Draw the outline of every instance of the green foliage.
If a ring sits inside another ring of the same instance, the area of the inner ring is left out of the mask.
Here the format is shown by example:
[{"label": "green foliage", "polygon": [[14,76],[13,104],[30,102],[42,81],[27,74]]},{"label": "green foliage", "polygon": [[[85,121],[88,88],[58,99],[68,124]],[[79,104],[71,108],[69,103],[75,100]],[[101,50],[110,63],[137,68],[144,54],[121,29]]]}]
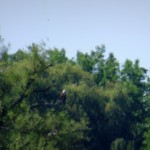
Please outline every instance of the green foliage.
[{"label": "green foliage", "polygon": [[46,51],[47,57],[50,63],[52,64],[65,63],[67,61],[67,57],[64,55],[66,54],[65,49],[61,49],[60,51],[56,48],[55,47],[53,51],[52,49]]},{"label": "green foliage", "polygon": [[8,52],[10,45],[11,44],[7,44],[7,45],[3,42],[5,42],[3,38],[0,36],[0,62],[4,62],[7,63],[8,61]]},{"label": "green foliage", "polygon": [[[26,51],[20,50],[13,54],[8,54],[8,46],[4,44],[2,38],[0,38],[1,51],[0,60],[0,149],[14,149],[18,150],[27,149],[75,150],[120,150],[141,150],[148,149],[149,145],[149,129],[150,99],[149,92],[150,88],[149,79],[147,79],[147,69],[140,67],[139,60],[132,61],[127,59],[122,67],[112,53],[105,59],[105,45],[96,47],[95,51],[91,51],[91,54],[78,52],[76,61],[71,60],[67,57],[64,49],[59,50],[55,48],[53,49],[46,49],[44,45],[32,44]],[[67,95],[66,103],[64,105],[60,99],[60,92],[65,88]]]},{"label": "green foliage", "polygon": [[29,59],[29,57],[28,53],[20,49],[21,50],[18,50],[14,55],[13,53],[10,57],[10,59],[12,62],[17,61],[21,61],[25,59]]}]

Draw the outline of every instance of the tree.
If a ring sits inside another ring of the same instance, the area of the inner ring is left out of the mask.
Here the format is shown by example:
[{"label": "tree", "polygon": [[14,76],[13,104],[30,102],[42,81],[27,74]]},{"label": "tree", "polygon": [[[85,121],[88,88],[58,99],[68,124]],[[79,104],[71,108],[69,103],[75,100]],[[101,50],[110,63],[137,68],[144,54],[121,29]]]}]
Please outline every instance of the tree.
[{"label": "tree", "polygon": [[[139,60],[132,61],[127,59],[122,67],[111,52],[106,59],[104,55],[105,51],[105,46],[96,47],[96,51],[91,51],[91,54],[78,52],[76,61],[71,60],[67,57],[64,49],[59,50],[55,48],[53,50],[47,49],[42,45],[32,43],[26,51],[20,50],[13,54],[7,53],[7,57],[1,57],[0,62],[0,149],[35,149],[72,150],[76,149],[78,150],[93,149],[97,150],[102,149],[109,150],[128,149],[132,149],[136,150],[148,147],[149,130],[150,98],[149,93],[150,89],[149,78],[147,78],[147,69],[140,67]],[[65,89],[67,96],[65,104],[62,104],[59,97],[63,89]]]},{"label": "tree", "polygon": [[[1,122],[0,126],[1,134],[0,140],[1,145],[1,149],[23,149],[21,148],[29,149],[33,149],[37,145],[38,149],[46,148],[57,149],[72,149],[76,148],[81,149],[83,148],[82,142],[80,142],[84,140],[84,134],[88,122],[85,117],[80,116],[78,121],[74,119],[76,118],[70,116],[63,106],[57,103],[58,99],[58,89],[62,87],[61,82],[57,82],[57,80],[52,81],[51,74],[51,68],[56,68],[51,65],[49,61],[44,57],[45,53],[41,51],[39,46],[33,43],[29,48],[29,50],[27,58],[31,59],[24,59],[24,57],[18,61],[12,58],[12,65],[8,69],[4,71],[0,79],[4,82],[1,82],[1,98],[0,108]],[[9,93],[7,93],[7,88],[5,87],[10,87],[11,84],[11,88],[8,89]],[[63,84],[68,82],[64,80]],[[61,71],[56,69],[57,71],[61,73]],[[59,76],[59,73],[55,76],[55,77]]]},{"label": "tree", "polygon": [[149,106],[148,104],[148,100],[146,100],[144,95],[146,94],[147,84],[145,81],[146,81],[146,74],[147,70],[145,68],[141,68],[139,65],[139,60],[136,60],[134,64],[133,63],[132,61],[128,60],[127,59],[122,70],[122,77],[121,77],[123,82],[128,89],[129,92],[128,92],[130,99],[130,109],[128,113],[128,118],[130,121],[131,135],[130,139],[131,138],[135,143],[134,144],[134,149],[141,149],[139,148],[143,145],[142,144],[144,133],[147,129],[146,125],[147,123],[146,118],[147,118],[149,113],[147,112],[146,111]]}]

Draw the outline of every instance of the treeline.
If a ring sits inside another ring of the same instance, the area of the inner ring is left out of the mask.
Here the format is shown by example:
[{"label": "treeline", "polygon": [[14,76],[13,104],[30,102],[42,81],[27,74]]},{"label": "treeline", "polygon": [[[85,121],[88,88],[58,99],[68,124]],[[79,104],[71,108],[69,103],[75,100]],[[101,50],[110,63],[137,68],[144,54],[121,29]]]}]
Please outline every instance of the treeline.
[{"label": "treeline", "polygon": [[[150,133],[150,96],[149,92],[150,88],[150,80],[147,74],[147,69],[140,67],[139,60],[132,61],[127,59],[121,67],[118,61],[112,53],[105,57],[105,46],[98,46],[90,53],[77,52],[77,56],[76,60],[67,58],[66,53],[64,49],[58,50],[57,48],[51,49],[44,48],[44,45],[33,44],[25,50],[19,50],[13,54],[9,54],[8,47],[1,39],[0,46],[0,133],[0,149],[21,150],[42,150],[129,150],[148,150]],[[65,88],[67,97],[65,104],[61,103],[60,96],[60,92]]]}]

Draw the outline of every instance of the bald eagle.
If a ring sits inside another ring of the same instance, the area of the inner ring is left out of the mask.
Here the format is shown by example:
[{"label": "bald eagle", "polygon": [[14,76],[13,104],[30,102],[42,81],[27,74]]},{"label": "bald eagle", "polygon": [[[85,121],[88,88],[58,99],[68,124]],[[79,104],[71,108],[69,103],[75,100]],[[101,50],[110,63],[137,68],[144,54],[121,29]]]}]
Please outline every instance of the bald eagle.
[{"label": "bald eagle", "polygon": [[63,104],[65,104],[67,96],[66,95],[66,90],[63,90],[60,94],[60,100],[61,100]]}]

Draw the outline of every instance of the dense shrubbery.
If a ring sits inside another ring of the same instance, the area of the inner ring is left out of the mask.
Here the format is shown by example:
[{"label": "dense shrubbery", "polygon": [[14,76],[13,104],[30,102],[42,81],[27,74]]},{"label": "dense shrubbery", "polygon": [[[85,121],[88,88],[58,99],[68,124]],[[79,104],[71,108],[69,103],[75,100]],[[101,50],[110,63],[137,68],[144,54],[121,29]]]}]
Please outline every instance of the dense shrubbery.
[{"label": "dense shrubbery", "polygon": [[[147,149],[149,142],[149,131],[150,97],[149,93],[150,87],[149,79],[147,76],[147,69],[140,67],[138,59],[134,62],[127,59],[122,67],[111,52],[107,58],[105,58],[105,46],[98,47],[89,54],[80,52],[77,53],[77,59],[73,60],[66,57],[64,49],[60,50],[56,49],[47,49],[40,45],[32,44],[27,51],[19,50],[13,54],[7,53],[7,46],[4,45],[1,39],[0,70],[0,149],[14,149],[19,150],[26,149],[77,150],[127,150],[133,150]],[[67,99],[65,105],[60,102],[59,95],[63,88],[67,90]]]}]

